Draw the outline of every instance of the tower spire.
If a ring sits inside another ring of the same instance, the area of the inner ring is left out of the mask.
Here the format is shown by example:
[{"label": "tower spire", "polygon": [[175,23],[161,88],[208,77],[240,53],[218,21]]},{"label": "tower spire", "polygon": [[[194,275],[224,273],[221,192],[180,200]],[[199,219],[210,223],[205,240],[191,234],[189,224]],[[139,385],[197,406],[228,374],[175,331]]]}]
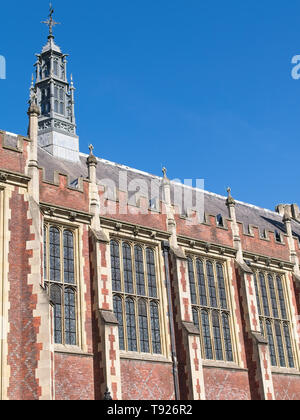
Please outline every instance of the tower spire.
[{"label": "tower spire", "polygon": [[59,22],[55,22],[53,19],[54,9],[52,5],[52,3],[50,3],[50,6],[48,19],[47,21],[43,21],[40,23],[46,24],[49,28],[49,34],[48,38],[54,38],[53,33],[53,27],[56,25],[60,24]]},{"label": "tower spire", "polygon": [[[50,7],[48,20],[41,22],[46,24],[49,28],[48,42],[43,48],[41,53],[37,55],[35,89],[37,100],[35,100],[40,108],[41,112],[38,119],[38,141],[40,146],[53,156],[72,161],[79,161],[79,139],[76,133],[75,108],[75,88],[72,80],[69,84],[67,74],[67,55],[63,53],[60,47],[55,43],[53,33],[53,27],[58,24],[53,18],[54,8],[50,2]],[[33,95],[33,89],[31,86],[31,95]]]}]

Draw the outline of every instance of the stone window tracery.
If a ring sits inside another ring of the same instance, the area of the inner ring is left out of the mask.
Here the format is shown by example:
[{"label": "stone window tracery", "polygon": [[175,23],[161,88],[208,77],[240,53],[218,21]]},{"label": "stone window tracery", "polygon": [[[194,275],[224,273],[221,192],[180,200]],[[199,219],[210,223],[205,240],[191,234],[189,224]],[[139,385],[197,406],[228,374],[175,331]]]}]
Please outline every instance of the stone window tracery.
[{"label": "stone window tracery", "polygon": [[162,350],[161,341],[160,301],[158,297],[157,269],[155,260],[156,252],[154,249],[143,245],[121,240],[112,240],[110,244],[111,256],[111,265],[113,296],[114,312],[119,322],[119,336],[120,350],[131,352],[135,352],[153,354],[161,354]]}]

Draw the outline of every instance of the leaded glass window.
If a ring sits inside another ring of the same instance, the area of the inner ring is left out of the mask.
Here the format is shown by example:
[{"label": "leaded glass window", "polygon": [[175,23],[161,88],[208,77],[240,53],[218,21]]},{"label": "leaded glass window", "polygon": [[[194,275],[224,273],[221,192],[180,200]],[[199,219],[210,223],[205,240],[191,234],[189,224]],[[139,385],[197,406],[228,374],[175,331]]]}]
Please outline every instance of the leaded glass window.
[{"label": "leaded glass window", "polygon": [[77,290],[75,264],[75,235],[74,231],[60,226],[54,226],[50,224],[45,224],[44,229],[44,277],[45,283],[54,306],[54,339],[56,344],[77,345]]},{"label": "leaded glass window", "polygon": [[111,266],[112,280],[114,311],[119,323],[119,335],[120,349],[125,351],[157,354],[161,354],[161,333],[160,302],[158,295],[156,256],[155,250],[138,243],[134,244],[126,241],[116,240],[112,240],[110,244],[111,256]]},{"label": "leaded glass window", "polygon": [[284,288],[284,279],[281,275],[274,273],[269,273],[262,271],[256,271],[254,281],[259,313],[261,330],[264,336],[268,339],[272,367],[281,367],[294,368],[295,366],[291,337],[292,328],[290,319],[288,318],[287,307],[287,300]]},{"label": "leaded glass window", "polygon": [[231,313],[228,303],[228,294],[224,268],[223,264],[218,262],[190,256],[188,258],[188,268],[190,284],[193,319],[195,325],[199,328],[203,357],[208,360],[213,360],[233,362],[234,360],[232,341]]}]

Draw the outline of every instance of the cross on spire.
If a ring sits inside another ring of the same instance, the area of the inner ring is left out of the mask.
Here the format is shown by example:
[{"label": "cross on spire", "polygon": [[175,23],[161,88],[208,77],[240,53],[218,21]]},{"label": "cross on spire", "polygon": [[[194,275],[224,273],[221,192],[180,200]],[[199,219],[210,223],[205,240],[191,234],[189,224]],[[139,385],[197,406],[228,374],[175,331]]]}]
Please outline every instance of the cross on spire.
[{"label": "cross on spire", "polygon": [[47,25],[49,28],[49,37],[53,37],[53,27],[56,25],[61,24],[53,20],[54,9],[52,5],[52,3],[50,3],[49,17],[47,21],[42,21],[42,23]]}]

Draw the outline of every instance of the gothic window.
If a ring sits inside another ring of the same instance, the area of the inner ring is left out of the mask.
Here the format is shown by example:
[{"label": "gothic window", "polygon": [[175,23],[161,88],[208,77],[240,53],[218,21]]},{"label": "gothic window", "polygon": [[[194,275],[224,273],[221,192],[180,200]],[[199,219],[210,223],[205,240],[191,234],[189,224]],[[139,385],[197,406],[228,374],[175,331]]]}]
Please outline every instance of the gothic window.
[{"label": "gothic window", "polygon": [[65,110],[64,93],[64,88],[59,86],[55,86],[54,89],[54,96],[55,100],[54,105],[54,110],[55,112],[60,114],[63,115],[65,114]]},{"label": "gothic window", "polygon": [[195,325],[199,328],[202,350],[205,359],[211,360],[234,362],[232,342],[231,311],[228,305],[228,294],[223,263],[190,256],[188,258],[188,268],[190,284],[193,319]]},{"label": "gothic window", "polygon": [[287,313],[287,298],[284,289],[284,278],[278,274],[260,271],[255,273],[255,288],[258,305],[258,309],[259,313],[261,330],[264,335],[268,340],[272,366],[277,367],[282,367],[295,368],[295,362],[291,337],[292,329],[290,320]]},{"label": "gothic window", "polygon": [[74,231],[60,226],[54,226],[49,224],[45,224],[44,229],[44,275],[45,283],[54,306],[54,338],[56,344],[77,345],[77,288],[75,270],[75,240]]},{"label": "gothic window", "polygon": [[119,240],[112,240],[110,244],[111,258],[111,267],[114,311],[119,323],[119,336],[120,350],[131,352],[135,352],[155,354],[161,354],[161,340],[160,301],[158,297],[157,270],[155,259],[156,254],[154,250],[143,245]]},{"label": "gothic window", "polygon": [[50,63],[46,63],[43,68],[44,73],[44,77],[46,78],[49,77],[50,73]]},{"label": "gothic window", "polygon": [[57,76],[58,76],[58,61],[56,60],[55,59],[53,64],[54,66],[54,75]]},{"label": "gothic window", "polygon": [[44,88],[42,89],[41,90],[41,111],[43,115],[49,113],[50,104],[49,103],[50,92],[49,88]]}]

